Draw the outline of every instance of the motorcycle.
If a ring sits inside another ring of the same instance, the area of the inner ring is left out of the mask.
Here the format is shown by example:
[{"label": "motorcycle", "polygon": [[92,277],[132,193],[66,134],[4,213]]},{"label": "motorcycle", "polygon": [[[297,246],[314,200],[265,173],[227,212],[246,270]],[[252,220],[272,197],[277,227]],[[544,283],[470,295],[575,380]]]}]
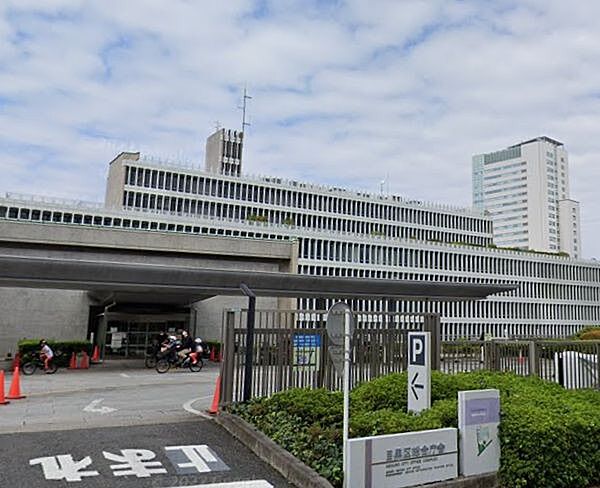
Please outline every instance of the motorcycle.
[{"label": "motorcycle", "polygon": [[172,368],[187,368],[193,372],[199,372],[202,368],[204,364],[202,359],[198,353],[191,353],[182,358],[177,355],[176,349],[176,345],[171,345],[166,347],[164,351],[158,353],[155,369],[159,373],[165,373]]}]

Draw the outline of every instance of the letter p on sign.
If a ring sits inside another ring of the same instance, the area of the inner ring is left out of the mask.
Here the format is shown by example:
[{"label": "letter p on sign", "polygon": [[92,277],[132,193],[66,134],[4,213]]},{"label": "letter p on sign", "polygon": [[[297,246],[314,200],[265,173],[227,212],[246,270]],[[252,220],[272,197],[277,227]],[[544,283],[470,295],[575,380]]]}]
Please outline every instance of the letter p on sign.
[{"label": "letter p on sign", "polygon": [[410,353],[409,364],[414,365],[425,366],[425,353],[426,355],[425,346],[425,334],[418,334],[412,333],[409,337],[409,349]]}]

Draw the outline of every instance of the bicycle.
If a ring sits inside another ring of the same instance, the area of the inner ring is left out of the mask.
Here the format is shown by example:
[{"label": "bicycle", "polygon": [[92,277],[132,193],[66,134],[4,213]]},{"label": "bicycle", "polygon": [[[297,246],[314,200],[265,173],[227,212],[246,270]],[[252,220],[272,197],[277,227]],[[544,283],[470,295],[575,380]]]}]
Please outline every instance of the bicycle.
[{"label": "bicycle", "polygon": [[160,346],[156,345],[152,345],[147,348],[145,356],[145,367],[151,369],[156,367],[158,356],[160,352]]},{"label": "bicycle", "polygon": [[44,369],[45,365],[43,360],[37,354],[31,358],[31,360],[24,363],[22,367],[22,371],[24,375],[33,375],[38,368],[44,371],[48,374],[53,374],[59,369],[55,361],[60,354],[58,353],[53,356],[53,357],[48,364],[48,369]]}]

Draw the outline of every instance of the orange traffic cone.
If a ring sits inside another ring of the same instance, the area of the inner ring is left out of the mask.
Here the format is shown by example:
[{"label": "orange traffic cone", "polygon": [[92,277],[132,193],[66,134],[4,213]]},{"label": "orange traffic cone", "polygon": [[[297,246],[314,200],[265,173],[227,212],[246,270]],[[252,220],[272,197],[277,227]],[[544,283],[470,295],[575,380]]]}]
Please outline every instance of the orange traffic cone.
[{"label": "orange traffic cone", "polygon": [[210,355],[209,360],[212,362],[216,361],[215,360],[215,349],[213,346],[210,350]]},{"label": "orange traffic cone", "polygon": [[218,413],[218,409],[220,398],[220,392],[221,386],[220,375],[217,376],[217,377],[215,390],[211,407],[208,409],[208,413],[212,414],[216,414]]},{"label": "orange traffic cone", "polygon": [[100,357],[99,348],[97,344],[94,348],[93,353],[91,358],[91,362],[93,363],[97,363],[100,361]]},{"label": "orange traffic cone", "polygon": [[73,352],[69,363],[68,369],[77,369],[77,361],[75,352]]},{"label": "orange traffic cone", "polygon": [[10,403],[10,402],[5,399],[4,387],[5,379],[5,374],[3,370],[0,370],[0,405],[4,405]]},{"label": "orange traffic cone", "polygon": [[25,395],[21,395],[20,384],[20,380],[19,367],[17,366],[14,371],[9,393],[6,398],[15,400],[25,398]]},{"label": "orange traffic cone", "polygon": [[78,368],[81,369],[87,369],[90,367],[89,360],[89,356],[86,351],[82,351],[82,355]]}]

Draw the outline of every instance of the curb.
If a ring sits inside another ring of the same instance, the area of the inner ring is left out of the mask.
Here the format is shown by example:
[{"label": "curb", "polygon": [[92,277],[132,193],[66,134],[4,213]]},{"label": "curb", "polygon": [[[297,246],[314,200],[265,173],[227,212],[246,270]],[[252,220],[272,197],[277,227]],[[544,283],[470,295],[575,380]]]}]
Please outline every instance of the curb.
[{"label": "curb", "polygon": [[225,412],[221,412],[213,418],[221,426],[276,470],[282,474],[288,481],[301,488],[334,488],[328,481],[269,438],[264,434],[242,419],[234,415]]},{"label": "curb", "polygon": [[420,485],[414,488],[499,488],[499,482],[496,473],[482,475],[465,477],[460,477],[455,479],[424,485]]}]

